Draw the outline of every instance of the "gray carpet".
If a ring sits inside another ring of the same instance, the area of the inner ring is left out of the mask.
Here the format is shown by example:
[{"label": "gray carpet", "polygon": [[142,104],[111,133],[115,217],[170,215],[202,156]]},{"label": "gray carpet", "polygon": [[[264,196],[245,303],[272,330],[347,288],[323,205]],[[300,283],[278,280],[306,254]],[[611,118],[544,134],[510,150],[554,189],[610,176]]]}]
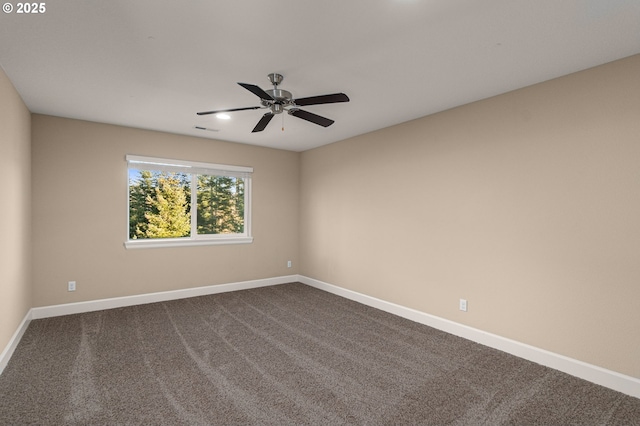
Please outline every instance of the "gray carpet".
[{"label": "gray carpet", "polygon": [[454,336],[298,283],[33,321],[0,378],[0,424],[257,424],[261,425],[316,424],[452,424],[469,425],[520,424],[622,424],[640,424],[640,400]]}]

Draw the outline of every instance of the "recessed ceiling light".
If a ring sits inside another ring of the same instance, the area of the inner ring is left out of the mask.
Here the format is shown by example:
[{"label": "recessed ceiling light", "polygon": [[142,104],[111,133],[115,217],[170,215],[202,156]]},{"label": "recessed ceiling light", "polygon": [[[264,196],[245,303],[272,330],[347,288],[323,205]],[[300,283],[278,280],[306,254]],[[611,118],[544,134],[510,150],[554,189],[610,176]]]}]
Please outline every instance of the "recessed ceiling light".
[{"label": "recessed ceiling light", "polygon": [[216,114],[216,117],[220,119],[226,120],[230,119],[230,116],[228,114],[222,113],[218,113],[220,114]]}]

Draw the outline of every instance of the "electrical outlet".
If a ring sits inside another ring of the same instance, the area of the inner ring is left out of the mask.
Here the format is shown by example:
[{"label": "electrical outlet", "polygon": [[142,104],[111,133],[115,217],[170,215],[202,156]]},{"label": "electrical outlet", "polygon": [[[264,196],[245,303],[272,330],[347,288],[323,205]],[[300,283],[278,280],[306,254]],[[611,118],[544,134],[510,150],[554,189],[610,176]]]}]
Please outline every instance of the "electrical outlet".
[{"label": "electrical outlet", "polygon": [[292,261],[289,260],[287,263],[287,267],[290,268],[292,267]]},{"label": "electrical outlet", "polygon": [[69,292],[76,291],[76,282],[74,281],[69,281],[68,284],[68,290]]},{"label": "electrical outlet", "polygon": [[460,299],[459,302],[459,307],[460,311],[462,311],[466,312],[467,310],[467,300],[465,299]]}]

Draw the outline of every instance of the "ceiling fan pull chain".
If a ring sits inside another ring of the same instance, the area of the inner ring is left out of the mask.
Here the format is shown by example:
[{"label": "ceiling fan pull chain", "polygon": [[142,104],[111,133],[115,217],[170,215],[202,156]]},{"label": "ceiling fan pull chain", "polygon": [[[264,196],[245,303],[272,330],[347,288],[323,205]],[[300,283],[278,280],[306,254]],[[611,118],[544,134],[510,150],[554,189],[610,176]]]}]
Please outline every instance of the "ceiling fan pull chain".
[{"label": "ceiling fan pull chain", "polygon": [[284,132],[284,114],[280,114],[282,115],[282,132]]}]

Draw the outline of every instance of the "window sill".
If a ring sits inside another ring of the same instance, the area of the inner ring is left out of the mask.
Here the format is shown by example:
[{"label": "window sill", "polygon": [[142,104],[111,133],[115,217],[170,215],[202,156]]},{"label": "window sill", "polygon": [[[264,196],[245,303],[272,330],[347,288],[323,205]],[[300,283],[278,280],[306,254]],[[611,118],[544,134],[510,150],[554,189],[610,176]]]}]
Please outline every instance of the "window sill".
[{"label": "window sill", "polygon": [[157,248],[178,247],[200,246],[215,245],[242,244],[248,244],[253,242],[253,238],[242,236],[240,237],[225,237],[201,239],[189,239],[185,238],[173,239],[157,239],[131,240],[124,242],[125,249]]}]

